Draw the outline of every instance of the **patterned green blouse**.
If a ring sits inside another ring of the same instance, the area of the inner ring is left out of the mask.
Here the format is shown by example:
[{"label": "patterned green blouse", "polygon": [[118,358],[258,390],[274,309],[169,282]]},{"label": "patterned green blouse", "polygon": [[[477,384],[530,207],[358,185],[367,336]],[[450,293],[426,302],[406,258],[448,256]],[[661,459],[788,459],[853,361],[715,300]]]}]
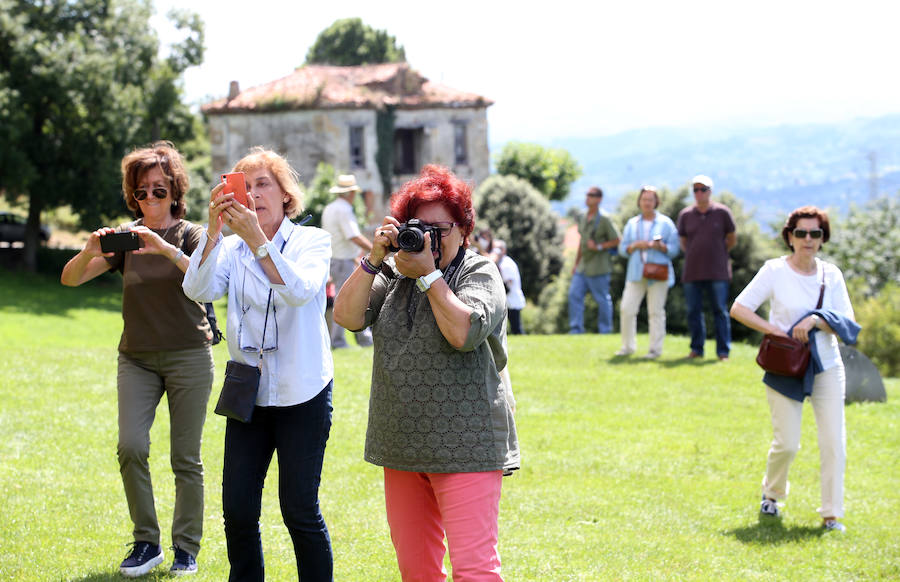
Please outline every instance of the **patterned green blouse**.
[{"label": "patterned green blouse", "polygon": [[486,258],[468,250],[448,284],[460,300],[473,309],[470,332],[462,349],[454,349],[440,332],[427,296],[416,289],[415,281],[395,273],[391,259],[374,281],[366,314],[366,325],[372,325],[374,344],[373,366],[365,456],[368,462],[398,470],[441,473],[474,472],[518,469],[520,460],[515,424],[498,371],[505,367],[506,297],[498,267]]}]

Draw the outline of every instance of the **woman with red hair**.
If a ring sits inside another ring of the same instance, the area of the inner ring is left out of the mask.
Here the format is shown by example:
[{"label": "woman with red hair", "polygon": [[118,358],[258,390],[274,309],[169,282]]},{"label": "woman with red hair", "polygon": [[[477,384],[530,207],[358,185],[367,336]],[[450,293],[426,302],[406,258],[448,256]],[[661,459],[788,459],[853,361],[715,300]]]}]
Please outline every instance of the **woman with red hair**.
[{"label": "woman with red hair", "polygon": [[470,188],[446,168],[428,165],[415,180],[405,183],[391,199],[391,214],[375,232],[373,248],[341,289],[334,304],[334,320],[347,329],[360,330],[372,325],[374,345],[373,366],[365,460],[383,467],[387,515],[402,580],[445,580],[443,537],[447,537],[454,580],[501,580],[498,546],[498,518],[502,476],[519,467],[519,452],[514,420],[499,373],[506,365],[505,341],[506,297],[499,271],[490,259],[468,249],[475,218]]}]

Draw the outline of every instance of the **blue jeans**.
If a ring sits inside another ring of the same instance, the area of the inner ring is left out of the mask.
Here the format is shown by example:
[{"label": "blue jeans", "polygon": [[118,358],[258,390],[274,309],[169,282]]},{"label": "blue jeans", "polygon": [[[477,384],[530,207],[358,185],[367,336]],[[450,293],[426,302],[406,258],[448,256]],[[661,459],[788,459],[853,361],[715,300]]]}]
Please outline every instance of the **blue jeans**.
[{"label": "blue jeans", "polygon": [[314,399],[298,405],[287,407],[256,407],[251,422],[245,424],[232,419],[227,420],[225,442],[223,478],[223,505],[227,551],[230,564],[229,581],[264,581],[264,563],[259,522],[264,481],[274,451],[278,451],[279,477],[279,498],[282,516],[293,541],[299,581],[330,582],[333,578],[333,559],[330,537],[319,507],[318,492],[325,448],[331,427],[333,382],[330,382]]},{"label": "blue jeans", "polygon": [[613,309],[612,300],[609,292],[610,274],[587,277],[583,273],[575,272],[572,278],[568,295],[570,333],[584,333],[584,300],[589,290],[599,307],[597,324],[598,333],[607,334],[612,332],[612,321]]},{"label": "blue jeans", "polygon": [[703,281],[685,282],[683,285],[688,312],[688,323],[691,336],[690,350],[701,355],[704,353],[704,345],[706,337],[705,319],[703,313],[703,295],[706,294],[712,306],[716,332],[716,352],[718,356],[729,356],[731,340],[730,319],[727,303],[730,284],[728,280],[701,280]]}]

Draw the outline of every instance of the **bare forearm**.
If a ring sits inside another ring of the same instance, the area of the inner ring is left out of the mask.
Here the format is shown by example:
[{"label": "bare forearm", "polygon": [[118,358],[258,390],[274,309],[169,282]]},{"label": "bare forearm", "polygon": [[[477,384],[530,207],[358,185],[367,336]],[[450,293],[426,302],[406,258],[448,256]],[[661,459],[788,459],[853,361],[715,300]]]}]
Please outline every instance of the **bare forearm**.
[{"label": "bare forearm", "polygon": [[742,304],[735,302],[732,306],[730,313],[731,317],[750,328],[765,334],[787,335],[784,332]]},{"label": "bare forearm", "polygon": [[333,316],[334,321],[346,329],[355,330],[361,329],[364,325],[369,296],[375,276],[364,271],[358,265],[341,287],[334,302]]}]

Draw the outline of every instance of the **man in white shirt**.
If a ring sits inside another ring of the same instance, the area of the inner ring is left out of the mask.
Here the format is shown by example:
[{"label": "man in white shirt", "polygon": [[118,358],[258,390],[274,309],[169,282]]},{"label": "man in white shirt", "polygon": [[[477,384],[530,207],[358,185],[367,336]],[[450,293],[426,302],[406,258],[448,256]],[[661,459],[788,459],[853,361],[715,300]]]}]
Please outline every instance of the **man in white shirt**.
[{"label": "man in white shirt", "polygon": [[[357,192],[361,190],[353,174],[338,176],[337,184],[330,189],[331,194],[337,194],[336,199],[324,207],[322,218],[322,228],[332,235],[332,255],[330,269],[330,274],[337,293],[354,269],[361,250],[368,253],[372,248],[372,242],[361,234],[354,211],[353,204]],[[331,349],[347,347],[344,328],[330,320]],[[372,346],[371,330],[367,329],[355,334],[357,344],[361,346]]]}]

